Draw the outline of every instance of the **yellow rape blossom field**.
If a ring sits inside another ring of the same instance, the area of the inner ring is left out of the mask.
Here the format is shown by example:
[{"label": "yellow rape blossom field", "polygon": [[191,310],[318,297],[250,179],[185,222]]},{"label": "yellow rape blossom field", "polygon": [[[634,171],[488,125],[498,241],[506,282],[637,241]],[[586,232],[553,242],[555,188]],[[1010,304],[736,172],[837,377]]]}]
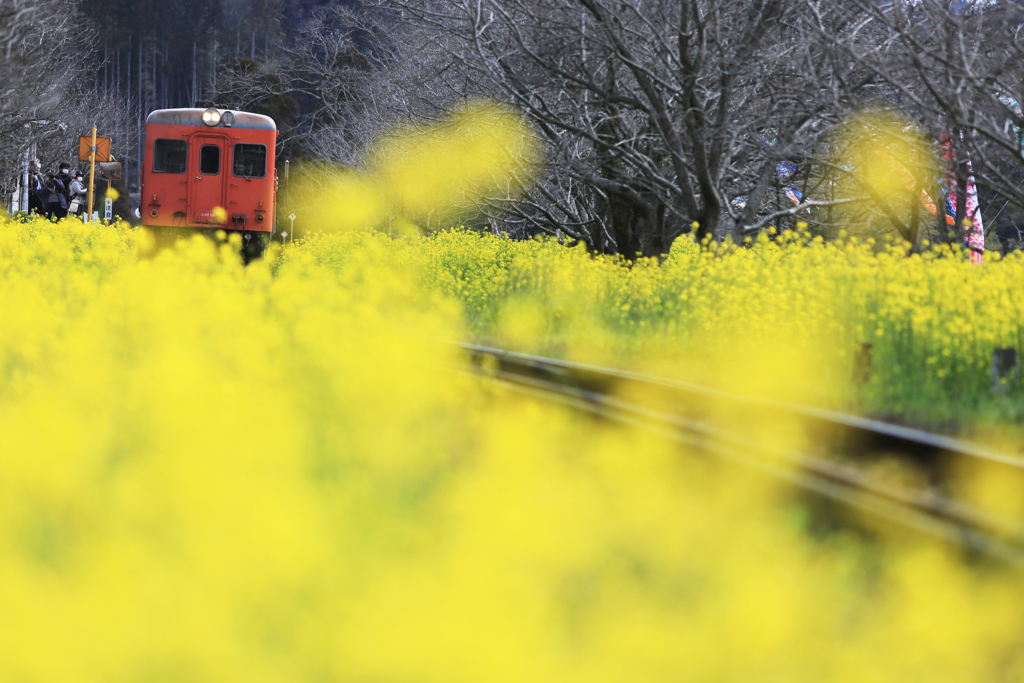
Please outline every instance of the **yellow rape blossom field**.
[{"label": "yellow rape blossom field", "polygon": [[[1024,261],[1015,257],[973,268],[940,251],[907,258],[902,246],[816,240],[793,234],[726,251],[681,242],[663,262],[628,265],[549,242],[520,242],[457,231],[401,240],[368,231],[314,236],[242,267],[235,244],[196,238],[156,253],[151,235],[128,227],[0,221],[0,682],[174,682],[745,681],[1024,681],[1024,579],[1019,572],[874,521],[856,528],[817,528],[806,499],[756,475],[686,451],[674,442],[506,392],[456,371],[467,363],[445,340],[487,339],[507,346],[681,376],[736,391],[866,412],[948,420],[1009,440],[1018,389],[991,398],[987,366],[993,347],[1019,345]],[[873,343],[871,375],[862,386],[852,381],[854,349]],[[1004,481],[986,490],[1017,506],[1022,488]]]},{"label": "yellow rape blossom field", "polygon": [[[418,287],[456,301],[462,309],[468,334],[509,348],[644,370],[738,391],[814,404],[992,440],[1009,424],[1024,418],[1021,387],[1011,376],[1002,392],[993,396],[990,368],[994,348],[1021,348],[1024,317],[1024,258],[1015,252],[1005,259],[991,252],[984,267],[972,267],[961,250],[939,245],[908,257],[907,244],[844,237],[832,243],[799,231],[776,236],[772,229],[746,248],[710,244],[703,247],[681,237],[663,262],[642,259],[630,265],[614,257],[593,257],[581,245],[570,250],[552,240],[523,242],[448,230],[421,242],[392,242],[380,236],[313,235],[298,254],[335,269],[370,242],[389,245],[377,257],[381,266],[416,273]],[[859,368],[857,357],[869,345],[869,360]]]}]

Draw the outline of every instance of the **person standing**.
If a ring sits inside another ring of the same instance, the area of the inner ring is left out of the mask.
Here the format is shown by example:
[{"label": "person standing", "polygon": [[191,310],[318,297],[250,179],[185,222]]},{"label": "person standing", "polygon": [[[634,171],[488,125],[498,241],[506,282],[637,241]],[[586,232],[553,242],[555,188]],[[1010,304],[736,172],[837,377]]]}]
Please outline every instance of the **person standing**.
[{"label": "person standing", "polygon": [[71,183],[70,188],[71,201],[69,205],[69,213],[80,216],[84,214],[87,209],[87,200],[88,190],[84,181],[84,177],[83,173],[79,171],[75,175],[74,179]]},{"label": "person standing", "polygon": [[45,202],[43,197],[44,187],[43,189],[44,179],[39,169],[39,159],[33,159],[30,163],[29,167],[28,184],[28,210],[30,214],[34,212],[39,215],[43,214],[45,210]]},{"label": "person standing", "polygon": [[64,185],[57,179],[55,173],[47,173],[47,178],[43,186],[43,195],[45,208],[44,213],[49,220],[58,220],[66,216],[67,212],[67,206]]},{"label": "person standing", "polygon": [[64,200],[63,204],[65,216],[67,214],[67,210],[71,202],[71,185],[73,178],[70,171],[70,166],[66,161],[59,165],[58,173],[55,179],[59,180],[63,188]]}]

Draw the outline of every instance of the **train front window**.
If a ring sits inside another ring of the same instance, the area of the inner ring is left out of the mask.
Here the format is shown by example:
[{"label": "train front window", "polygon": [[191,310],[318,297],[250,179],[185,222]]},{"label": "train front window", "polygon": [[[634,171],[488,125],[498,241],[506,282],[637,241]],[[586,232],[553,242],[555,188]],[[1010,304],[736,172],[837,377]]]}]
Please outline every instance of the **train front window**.
[{"label": "train front window", "polygon": [[187,150],[187,144],[185,140],[163,139],[157,139],[154,144],[153,167],[154,173],[167,173],[182,174],[186,172]]},{"label": "train front window", "polygon": [[233,175],[237,177],[254,178],[261,178],[266,175],[267,159],[267,146],[260,144],[236,143],[233,150]]},{"label": "train front window", "polygon": [[200,152],[200,172],[205,175],[217,175],[220,171],[220,147],[216,145],[202,145]]}]

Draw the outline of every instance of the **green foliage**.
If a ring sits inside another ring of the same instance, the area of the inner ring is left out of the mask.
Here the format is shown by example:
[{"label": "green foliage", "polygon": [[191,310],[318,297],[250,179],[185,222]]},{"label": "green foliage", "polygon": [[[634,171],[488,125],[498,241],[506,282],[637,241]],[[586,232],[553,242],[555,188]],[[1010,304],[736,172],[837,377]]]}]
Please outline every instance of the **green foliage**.
[{"label": "green foliage", "polygon": [[[803,233],[765,234],[747,248],[704,246],[678,239],[666,260],[641,259],[631,264],[617,257],[591,255],[581,246],[569,250],[551,239],[522,242],[462,231],[445,231],[419,241],[392,241],[380,236],[313,235],[303,247],[324,264],[344,265],[347,251],[362,240],[386,240],[388,257],[417,273],[422,288],[459,301],[469,330],[476,338],[535,352],[563,354],[575,359],[644,368],[711,385],[721,385],[723,368],[743,368],[753,386],[736,388],[937,428],[971,431],[991,426],[994,415],[1014,416],[1024,407],[1024,388],[1013,382],[1002,396],[993,395],[990,371],[993,348],[1022,347],[1024,259],[1015,253],[1003,260],[991,253],[983,267],[971,266],[962,252],[942,245],[911,256],[904,242],[845,239],[830,243]],[[870,343],[871,368],[856,367],[855,355]],[[787,378],[773,386],[774,367],[791,363]],[[752,378],[765,377],[763,386]]]}]

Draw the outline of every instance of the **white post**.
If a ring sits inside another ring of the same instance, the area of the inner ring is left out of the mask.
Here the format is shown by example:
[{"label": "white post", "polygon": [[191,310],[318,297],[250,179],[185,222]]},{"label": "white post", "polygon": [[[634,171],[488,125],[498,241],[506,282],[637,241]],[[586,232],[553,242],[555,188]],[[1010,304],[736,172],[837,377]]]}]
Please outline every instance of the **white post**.
[{"label": "white post", "polygon": [[24,154],[23,163],[22,185],[19,206],[19,210],[26,211],[28,210],[28,197],[29,190],[28,185],[29,181],[28,177],[29,169],[29,159],[30,151],[28,147],[27,147]]}]

